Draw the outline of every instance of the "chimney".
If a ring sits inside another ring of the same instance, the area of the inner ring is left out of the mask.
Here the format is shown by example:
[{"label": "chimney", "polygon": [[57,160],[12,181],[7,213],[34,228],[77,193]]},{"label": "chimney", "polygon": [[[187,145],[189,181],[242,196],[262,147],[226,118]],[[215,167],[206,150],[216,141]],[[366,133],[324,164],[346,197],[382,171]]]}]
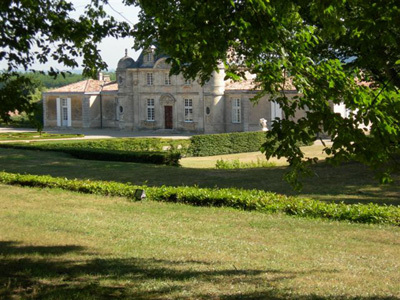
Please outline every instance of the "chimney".
[{"label": "chimney", "polygon": [[104,79],[104,76],[102,72],[99,72],[98,76],[98,80],[101,81],[105,80]]}]

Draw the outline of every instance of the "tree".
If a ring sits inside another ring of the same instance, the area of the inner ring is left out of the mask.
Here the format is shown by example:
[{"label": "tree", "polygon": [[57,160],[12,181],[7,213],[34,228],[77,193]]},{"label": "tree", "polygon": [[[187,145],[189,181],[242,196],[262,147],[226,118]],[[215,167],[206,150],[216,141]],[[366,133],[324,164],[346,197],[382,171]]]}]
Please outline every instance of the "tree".
[{"label": "tree", "polygon": [[[305,157],[297,142],[310,143],[322,131],[331,137],[333,146],[326,146],[324,151],[332,156],[329,160],[334,163],[352,160],[362,162],[378,172],[382,181],[390,180],[389,174],[394,168],[399,149],[400,83],[400,7],[396,0],[379,1],[347,0],[320,1],[298,0],[285,1],[271,0],[139,0],[127,0],[126,3],[141,6],[140,21],[135,28],[136,48],[149,47],[156,40],[161,49],[169,55],[173,74],[182,73],[187,77],[199,77],[204,83],[214,70],[218,70],[218,64],[223,62],[227,71],[227,77],[238,81],[245,76],[245,70],[257,75],[255,81],[260,90],[254,101],[268,93],[282,108],[285,116],[283,120],[275,120],[272,130],[267,133],[269,142],[263,146],[267,158],[274,156],[286,156],[293,170],[285,177],[298,187],[297,174],[309,171],[308,165],[315,159]],[[348,119],[332,112],[331,103],[343,103],[352,111]],[[300,93],[291,100],[282,90],[289,80]],[[295,122],[291,120],[297,109],[308,109],[307,116]],[[366,125],[370,125],[370,131],[362,128]]]},{"label": "tree", "polygon": [[29,121],[40,133],[43,128],[43,120],[41,100],[42,91],[44,88],[41,81],[29,74],[30,75],[16,76],[10,77],[1,82],[0,88],[1,92],[0,94],[1,112],[0,119],[7,123],[11,123],[11,114],[16,112],[20,113],[24,112],[28,118]]},{"label": "tree", "polygon": [[[123,37],[130,33],[130,28],[126,22],[117,22],[114,18],[107,15],[102,7],[106,1],[93,0],[86,8],[85,12],[77,19],[72,18],[70,14],[75,10],[70,2],[63,0],[1,0],[0,5],[0,61],[7,61],[8,68],[0,74],[0,118],[8,122],[8,112],[16,110],[29,109],[28,99],[25,93],[28,85],[36,86],[30,78],[17,71],[35,71],[31,66],[36,62],[45,63],[51,58],[69,68],[78,67],[77,58],[83,57],[83,75],[95,77],[99,70],[106,69],[107,65],[101,58],[97,45],[106,36]],[[58,70],[50,68],[49,74],[53,76],[59,74]],[[13,92],[8,89],[11,85],[16,88]],[[17,84],[21,84],[20,89]]]},{"label": "tree", "polygon": [[2,108],[0,118],[6,122],[12,121],[9,112],[19,111],[17,112],[32,112],[34,107],[32,99],[32,95],[35,94],[36,90],[41,85],[36,81],[31,81],[31,79],[23,76],[15,76],[17,77],[12,77],[2,82],[0,97],[0,102]]}]

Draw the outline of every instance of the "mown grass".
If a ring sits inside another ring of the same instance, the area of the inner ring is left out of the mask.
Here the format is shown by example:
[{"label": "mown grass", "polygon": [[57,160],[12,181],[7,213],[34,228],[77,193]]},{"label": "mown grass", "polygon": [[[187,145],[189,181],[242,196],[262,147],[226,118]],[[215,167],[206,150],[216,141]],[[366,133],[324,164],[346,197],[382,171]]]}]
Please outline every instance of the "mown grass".
[{"label": "mown grass", "polygon": [[5,184],[29,187],[52,188],[97,195],[125,197],[133,201],[145,198],[155,201],[178,203],[200,206],[219,207],[231,207],[236,209],[269,213],[283,213],[300,217],[319,218],[363,223],[400,225],[400,206],[384,206],[377,204],[361,204],[327,203],[317,200],[283,195],[254,189],[248,190],[233,188],[204,188],[184,186],[178,187],[169,186],[155,187],[133,185],[129,183],[122,183],[111,181],[106,181],[71,179],[42,175],[20,174],[0,172],[0,183]]},{"label": "mown grass", "polygon": [[59,299],[315,299],[398,299],[400,295],[399,273],[400,269],[400,229],[396,227],[352,224],[303,219],[220,208],[205,208],[147,201],[141,202],[129,202],[122,198],[85,195],[57,190],[41,190],[0,185],[0,298]]},{"label": "mown grass", "polygon": [[85,135],[81,134],[52,134],[44,132],[41,133],[37,132],[6,132],[4,133],[0,133],[0,141],[4,141],[25,140],[31,140],[50,139],[71,138],[82,137]]},{"label": "mown grass", "polygon": [[400,205],[400,197],[399,176],[395,175],[395,183],[388,185],[379,185],[373,174],[364,167],[354,163],[345,164],[339,167],[335,168],[323,163],[317,165],[314,169],[315,177],[304,179],[304,188],[300,193],[296,193],[282,178],[288,166],[280,166],[268,168],[228,170],[185,168],[128,163],[80,160],[71,158],[69,155],[61,153],[6,149],[0,149],[0,169],[8,172],[23,173],[71,178],[86,178],[100,180],[110,180],[122,182],[129,182],[140,185],[145,184],[152,186],[179,186],[184,185],[206,187],[231,187],[266,190],[288,195],[298,195],[325,201],[331,201],[351,203],[365,203],[372,202],[380,204],[387,204]]},{"label": "mown grass", "polygon": [[[260,152],[249,152],[247,153],[239,153],[235,154],[219,155],[204,157],[186,157],[181,160],[181,166],[188,168],[215,168],[218,160],[231,161],[239,160],[242,163],[257,163],[259,160],[261,163],[265,162],[274,164],[278,166],[288,166],[286,159],[282,158],[281,159],[273,158],[267,161],[265,155]],[[323,146],[319,144],[314,145],[301,147],[307,157],[315,157],[323,161],[327,156],[322,152]]]}]

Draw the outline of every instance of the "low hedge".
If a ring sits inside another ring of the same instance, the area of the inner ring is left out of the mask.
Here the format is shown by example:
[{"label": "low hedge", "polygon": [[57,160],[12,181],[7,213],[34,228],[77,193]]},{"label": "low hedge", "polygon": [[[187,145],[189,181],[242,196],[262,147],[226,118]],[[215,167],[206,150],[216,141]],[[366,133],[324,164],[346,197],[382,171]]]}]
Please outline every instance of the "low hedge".
[{"label": "low hedge", "polygon": [[42,145],[33,143],[31,144],[0,144],[0,147],[27,150],[55,151],[69,154],[74,157],[81,159],[91,160],[110,161],[131,162],[142,163],[161,164],[173,166],[179,166],[179,161],[181,157],[180,153],[171,151],[167,152],[137,152],[127,151],[90,148],[55,147],[51,146],[51,143]]},{"label": "low hedge", "polygon": [[61,151],[69,154],[74,157],[81,159],[91,160],[112,161],[131,162],[142,163],[161,164],[173,166],[179,166],[179,161],[181,157],[180,153],[174,152],[137,152],[114,150],[110,151],[105,149],[88,149],[66,148]]},{"label": "low hedge", "polygon": [[36,142],[35,144],[50,148],[62,148],[66,147],[71,148],[100,149],[129,151],[140,152],[152,152],[163,151],[165,148],[173,150],[177,150],[179,148],[183,151],[189,147],[190,143],[190,139],[177,139],[145,138],[117,138],[113,139],[86,140],[78,141],[73,141],[47,142]]},{"label": "low hedge", "polygon": [[227,189],[186,187],[151,187],[112,182],[56,178],[49,176],[25,175],[0,172],[0,183],[45,188],[58,188],[85,193],[114,196],[120,196],[134,199],[136,189],[144,189],[149,200],[172,202],[203,206],[231,207],[244,210],[252,210],[264,212],[279,212],[291,215],[314,218],[324,218],[334,220],[343,220],[362,223],[382,223],[400,226],[400,207],[392,206],[382,206],[375,204],[360,204],[350,205],[342,203],[328,203],[305,198],[290,197],[260,190]]},{"label": "low hedge", "polygon": [[149,138],[128,138],[106,139],[94,140],[72,141],[43,142],[0,144],[0,147],[43,150],[61,151],[65,152],[73,148],[78,149],[105,149],[111,152],[116,151],[143,152],[161,152],[165,149],[179,152],[183,155],[194,156],[207,156],[224,154],[260,151],[261,145],[266,141],[265,132],[235,132],[237,133],[214,134],[200,135],[192,136],[191,139],[183,139],[175,140],[171,139]]},{"label": "low hedge", "polygon": [[171,150],[178,150],[185,152],[189,147],[190,143],[190,139],[172,139],[150,138],[117,138],[113,139],[78,140],[52,141],[37,141],[25,144],[28,146],[39,147],[42,149],[78,148],[93,149],[121,150],[122,151],[147,152],[151,151],[153,152],[162,151],[166,149]]},{"label": "low hedge", "polygon": [[191,137],[191,144],[189,148],[189,153],[194,156],[207,156],[236,153],[251,152],[260,151],[261,145],[266,142],[266,136],[265,132],[236,132],[234,133],[213,134],[205,135],[197,135]]}]

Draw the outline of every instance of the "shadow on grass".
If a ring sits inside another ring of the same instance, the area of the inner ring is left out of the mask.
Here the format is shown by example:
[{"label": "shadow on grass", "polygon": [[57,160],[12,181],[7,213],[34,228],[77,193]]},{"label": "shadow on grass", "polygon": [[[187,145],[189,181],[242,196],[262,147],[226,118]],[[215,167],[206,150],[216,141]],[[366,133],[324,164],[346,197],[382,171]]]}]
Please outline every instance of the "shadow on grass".
[{"label": "shadow on grass", "polygon": [[[137,258],[119,259],[100,259],[91,257],[83,246],[20,246],[17,242],[9,241],[0,242],[0,299],[26,298],[33,299],[171,299],[179,298],[202,299],[349,299],[398,299],[394,298],[361,297],[353,298],[339,297],[295,296],[288,291],[274,288],[274,282],[286,280],[314,272],[284,272],[277,270],[243,270],[235,268],[218,270],[218,265],[199,261],[179,261]],[[235,285],[246,286],[262,291],[252,293],[230,294],[210,294],[199,292],[203,285],[222,287]],[[336,272],[328,270],[324,272]]]},{"label": "shadow on grass", "polygon": [[337,300],[374,300],[372,299],[381,300],[396,300],[400,299],[400,298],[396,297],[379,297],[375,296],[367,297],[357,296],[353,297],[341,296],[332,296],[322,297],[317,295],[297,296],[287,295],[282,297],[273,292],[265,293],[262,292],[258,293],[253,293],[233,295],[220,295],[218,299],[225,300],[262,300],[260,299],[269,300],[280,300],[284,299],[307,300],[324,300],[328,299]]},{"label": "shadow on grass", "polygon": [[323,162],[313,167],[314,176],[303,180],[304,187],[300,194],[296,192],[283,180],[283,175],[288,171],[288,167],[278,167],[251,169],[225,170],[180,168],[147,164],[79,160],[72,158],[67,154],[51,152],[8,149],[0,149],[0,164],[5,172],[26,173],[40,175],[49,175],[61,177],[100,180],[110,180],[122,182],[129,182],[140,185],[145,184],[152,186],[179,186],[183,185],[205,187],[232,187],[248,189],[261,189],[288,195],[298,195],[315,198],[319,200],[352,203],[372,203],[400,205],[399,175],[395,176],[395,183],[390,185],[379,185],[372,172],[362,165],[355,163],[348,163],[338,167],[333,167]]}]

